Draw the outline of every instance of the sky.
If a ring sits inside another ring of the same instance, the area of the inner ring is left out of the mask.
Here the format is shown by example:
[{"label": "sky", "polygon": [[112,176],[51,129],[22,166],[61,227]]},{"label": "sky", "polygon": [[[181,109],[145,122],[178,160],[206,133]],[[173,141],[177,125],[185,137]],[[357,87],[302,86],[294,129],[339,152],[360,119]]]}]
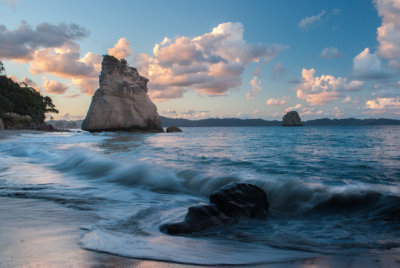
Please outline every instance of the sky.
[{"label": "sky", "polygon": [[279,121],[287,111],[297,110],[302,119],[329,118],[389,118],[400,119],[400,0],[302,0],[214,0],[210,1],[160,0],[95,0],[80,1],[72,0],[0,0],[0,59],[4,64],[7,75],[16,81],[23,82],[52,98],[60,113],[52,116],[56,119],[74,120],[85,118],[92,96],[98,87],[98,76],[101,69],[102,55],[108,54],[125,59],[148,79],[149,96],[157,106],[160,115],[177,118],[199,119],[212,117],[227,118],[259,118]]}]

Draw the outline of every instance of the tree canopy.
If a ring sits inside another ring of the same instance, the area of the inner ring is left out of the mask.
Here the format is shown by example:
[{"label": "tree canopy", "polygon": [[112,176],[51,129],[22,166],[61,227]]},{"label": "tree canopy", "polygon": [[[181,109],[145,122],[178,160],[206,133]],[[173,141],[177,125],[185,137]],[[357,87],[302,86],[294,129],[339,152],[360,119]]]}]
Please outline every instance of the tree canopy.
[{"label": "tree canopy", "polygon": [[45,119],[45,113],[58,113],[58,111],[53,103],[51,98],[47,96],[42,96],[39,92],[23,83],[20,84],[15,82],[9,78],[5,75],[5,69],[3,64],[0,60],[0,116],[5,113],[11,112],[16,113],[22,115],[28,115],[37,123],[43,123]]}]

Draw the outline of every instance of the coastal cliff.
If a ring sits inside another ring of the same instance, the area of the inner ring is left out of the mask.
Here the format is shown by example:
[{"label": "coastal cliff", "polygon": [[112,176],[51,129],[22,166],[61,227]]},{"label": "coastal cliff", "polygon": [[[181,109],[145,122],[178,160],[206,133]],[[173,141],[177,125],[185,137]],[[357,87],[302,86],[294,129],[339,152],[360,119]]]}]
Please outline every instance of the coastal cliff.
[{"label": "coastal cliff", "polygon": [[102,68],[99,80],[100,88],[96,91],[85,119],[82,124],[82,129],[93,132],[98,131],[133,131],[156,132],[163,132],[160,119],[156,107],[149,97],[147,85],[148,79],[140,75],[136,69],[127,65],[125,60],[120,61],[114,57],[107,55],[103,57]]}]

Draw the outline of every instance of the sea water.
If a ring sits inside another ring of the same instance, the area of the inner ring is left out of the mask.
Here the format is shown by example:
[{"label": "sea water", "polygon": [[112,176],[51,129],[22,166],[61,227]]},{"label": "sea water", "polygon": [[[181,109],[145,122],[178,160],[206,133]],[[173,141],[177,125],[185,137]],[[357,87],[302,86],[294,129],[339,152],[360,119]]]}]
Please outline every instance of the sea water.
[{"label": "sea water", "polygon": [[[355,126],[351,127],[301,127],[295,128],[273,127],[183,128],[183,133],[164,133],[152,134],[113,132],[93,133],[77,131],[22,135],[0,140],[0,196],[45,199],[77,210],[89,210],[97,213],[99,220],[81,228],[87,231],[79,243],[83,248],[130,257],[196,264],[246,264],[276,262],[310,257],[320,254],[344,254],[374,250],[400,249],[400,126]],[[189,206],[207,202],[210,193],[231,182],[247,182],[258,186],[266,192],[270,206],[270,213],[265,220],[244,219],[235,224],[212,228],[191,235],[173,236],[161,233],[158,227],[164,223],[183,220]]]}]

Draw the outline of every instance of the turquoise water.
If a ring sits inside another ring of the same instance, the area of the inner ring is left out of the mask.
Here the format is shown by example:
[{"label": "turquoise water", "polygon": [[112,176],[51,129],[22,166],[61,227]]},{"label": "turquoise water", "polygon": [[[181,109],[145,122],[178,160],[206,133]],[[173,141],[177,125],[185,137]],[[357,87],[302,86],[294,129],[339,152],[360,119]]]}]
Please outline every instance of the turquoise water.
[{"label": "turquoise water", "polygon": [[[88,232],[79,243],[84,248],[133,257],[199,264],[239,264],[283,261],[323,254],[341,254],[374,250],[400,249],[400,126],[360,127],[309,127],[293,128],[271,127],[209,128],[183,128],[183,133],[142,134],[138,133],[104,133],[92,134],[85,132],[27,134],[0,141],[0,196],[47,199],[75,209],[95,211],[101,220],[83,228]],[[163,223],[182,220],[189,206],[207,202],[209,194],[225,184],[238,181],[252,183],[266,191],[270,205],[270,216],[265,220],[243,220],[237,224],[211,229],[189,236],[170,236],[159,232],[159,226]]]}]

